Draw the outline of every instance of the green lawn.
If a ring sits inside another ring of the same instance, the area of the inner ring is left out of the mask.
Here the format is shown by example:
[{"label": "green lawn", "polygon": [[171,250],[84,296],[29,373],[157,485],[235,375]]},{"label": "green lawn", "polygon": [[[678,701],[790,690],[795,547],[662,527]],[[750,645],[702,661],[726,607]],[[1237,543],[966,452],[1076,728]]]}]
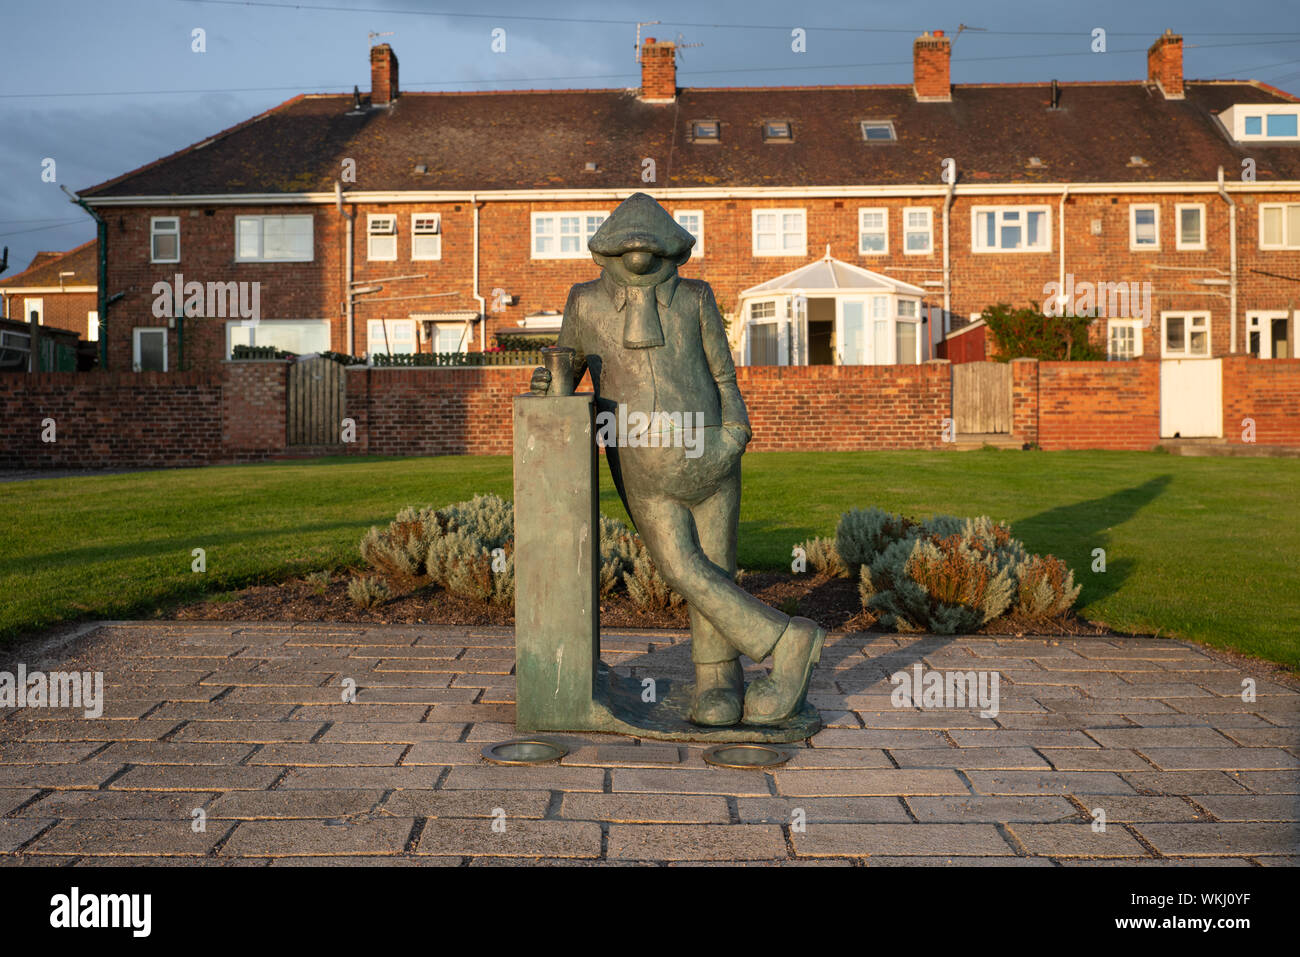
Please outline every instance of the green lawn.
[{"label": "green lawn", "polygon": [[[1080,611],[1117,629],[1187,637],[1300,668],[1300,459],[1182,458],[1155,453],[987,451],[983,452],[759,453],[746,455],[739,563],[748,569],[788,567],[792,545],[814,534],[832,534],[839,515],[851,507],[873,505],[919,517],[939,512],[1006,519],[1031,549],[1064,557],[1083,584]],[[3,485],[8,532],[0,544],[0,636],[6,637],[75,618],[141,616],[192,596],[358,562],[357,542],[368,525],[387,522],[403,504],[444,504],[483,491],[510,496],[511,464],[507,457],[447,457],[416,459],[342,459],[17,482]],[[627,520],[603,470],[602,509]],[[207,573],[191,572],[192,548],[206,549]],[[1090,571],[1096,548],[1106,551],[1105,574]]]}]

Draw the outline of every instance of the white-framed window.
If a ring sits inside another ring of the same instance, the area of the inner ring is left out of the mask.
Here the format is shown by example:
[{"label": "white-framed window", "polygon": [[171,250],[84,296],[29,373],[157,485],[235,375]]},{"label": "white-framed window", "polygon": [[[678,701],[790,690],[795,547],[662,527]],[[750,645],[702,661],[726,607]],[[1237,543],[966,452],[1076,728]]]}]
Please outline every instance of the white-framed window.
[{"label": "white-framed window", "polygon": [[135,327],[133,331],[133,372],[156,371],[166,372],[168,367],[167,358],[167,327]]},{"label": "white-framed window", "polygon": [[806,211],[801,208],[787,209],[753,209],[752,214],[752,251],[754,256],[806,256]]},{"label": "white-framed window", "polygon": [[180,231],[180,217],[168,216],[170,217],[150,217],[150,262],[155,263],[175,263],[180,261],[179,235]]},{"label": "white-framed window", "polygon": [[462,322],[447,323],[443,322],[434,324],[432,350],[437,353],[458,353],[466,351],[465,346],[466,324]]},{"label": "white-framed window", "polygon": [[1260,249],[1300,249],[1300,204],[1262,203],[1260,207],[1259,217]]},{"label": "white-framed window", "polygon": [[695,238],[696,244],[692,248],[691,256],[695,259],[702,259],[704,254],[704,238],[703,215],[702,210],[678,210],[674,212],[674,220]]},{"label": "white-framed window", "polygon": [[609,214],[604,211],[556,211],[532,214],[532,259],[587,258],[590,254],[586,245]]},{"label": "white-framed window", "polygon": [[896,323],[895,334],[895,355],[897,364],[919,364],[920,331],[920,322],[913,320],[901,320]]},{"label": "white-framed window", "polygon": [[916,207],[903,209],[903,233],[904,253],[908,255],[920,255],[933,253],[933,210],[927,207]]},{"label": "white-framed window", "polygon": [[397,216],[388,214],[369,214],[367,221],[367,259],[371,261],[395,261],[397,257]]},{"label": "white-framed window", "polygon": [[1295,140],[1300,137],[1300,107],[1289,104],[1266,105],[1262,104],[1237,104],[1222,113],[1221,117],[1232,133],[1234,139],[1245,142],[1257,141]]},{"label": "white-framed window", "polygon": [[972,252],[1051,252],[1051,209],[1047,206],[1005,206],[1001,207],[972,207]]},{"label": "white-framed window", "polygon": [[87,341],[95,342],[99,340],[99,322],[97,310],[90,310],[87,315]]},{"label": "white-framed window", "polygon": [[884,208],[859,208],[859,252],[863,255],[881,255],[888,253],[888,210]]},{"label": "white-framed window", "polygon": [[793,141],[792,124],[787,120],[770,120],[763,122],[762,127],[764,142],[781,141]]},{"label": "white-framed window", "polygon": [[1287,358],[1289,354],[1287,330],[1288,320],[1288,312],[1284,310],[1252,311],[1246,313],[1246,353],[1262,359]]},{"label": "white-framed window", "polygon": [[416,261],[441,260],[441,244],[440,213],[413,213],[411,217],[411,258]]},{"label": "white-framed window", "polygon": [[1193,358],[1210,356],[1210,314],[1206,312],[1162,312],[1162,358]]},{"label": "white-framed window", "polygon": [[869,142],[883,142],[896,140],[896,131],[892,120],[867,120],[861,122],[861,127],[863,139]]},{"label": "white-framed window", "polygon": [[412,354],[416,352],[416,340],[415,319],[371,319],[367,325],[367,352],[372,355],[379,354]]},{"label": "white-framed window", "polygon": [[43,298],[25,298],[23,302],[22,322],[30,323],[33,315],[35,313],[37,326],[44,325],[43,316]]},{"label": "white-framed window", "polygon": [[780,340],[775,300],[764,300],[750,303],[749,312],[748,337],[748,365],[780,365],[779,347]]},{"label": "white-framed window", "polygon": [[1143,352],[1142,333],[1143,321],[1139,319],[1121,318],[1107,320],[1107,359],[1112,360],[1130,360],[1141,356]]},{"label": "white-framed window", "polygon": [[1176,204],[1176,250],[1206,250],[1205,204]]},{"label": "white-framed window", "polygon": [[1159,206],[1155,204],[1130,204],[1130,250],[1158,250],[1160,246],[1159,225]]},{"label": "white-framed window", "polygon": [[238,216],[235,221],[236,235],[236,262],[310,262],[314,258],[313,235],[313,218],[311,214],[278,216]]},{"label": "white-framed window", "polygon": [[261,319],[255,324],[247,324],[241,320],[226,321],[226,358],[232,357],[234,346],[242,345],[249,346],[270,347],[300,355],[323,352],[330,349],[330,324],[328,319]]},{"label": "white-framed window", "polygon": [[718,142],[720,138],[720,125],[718,120],[696,120],[691,123],[693,141],[700,142]]}]

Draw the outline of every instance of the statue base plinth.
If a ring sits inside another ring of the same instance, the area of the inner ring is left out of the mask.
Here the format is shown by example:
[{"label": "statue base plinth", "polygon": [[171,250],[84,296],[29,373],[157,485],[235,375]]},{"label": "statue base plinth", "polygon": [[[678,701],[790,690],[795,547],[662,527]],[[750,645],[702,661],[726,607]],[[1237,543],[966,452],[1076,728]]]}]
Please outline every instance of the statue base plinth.
[{"label": "statue base plinth", "polygon": [[624,734],[646,739],[711,743],[792,743],[806,740],[823,728],[818,710],[806,701],[800,712],[783,724],[773,726],[740,724],[722,727],[708,727],[693,724],[688,717],[694,689],[694,683],[663,678],[656,681],[656,702],[643,701],[640,683],[618,675],[602,661],[598,669],[596,693],[586,717],[563,722],[563,727],[519,727],[520,732],[598,732]]}]

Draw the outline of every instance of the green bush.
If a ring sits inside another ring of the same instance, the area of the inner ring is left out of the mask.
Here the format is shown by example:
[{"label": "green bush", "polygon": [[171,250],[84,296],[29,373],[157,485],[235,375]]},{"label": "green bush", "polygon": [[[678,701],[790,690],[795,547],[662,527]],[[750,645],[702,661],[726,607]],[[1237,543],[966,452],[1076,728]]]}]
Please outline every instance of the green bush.
[{"label": "green bush", "polygon": [[830,575],[839,578],[849,578],[850,574],[838,551],[835,538],[815,537],[802,543],[798,546],[804,550],[807,561],[817,572]]},{"label": "green bush", "polygon": [[391,597],[391,591],[383,579],[378,576],[356,576],[351,579],[348,586],[348,596],[353,603],[363,608],[369,608]]},{"label": "green bush", "polygon": [[900,515],[891,514],[874,507],[863,509],[854,509],[842,515],[836,530],[835,549],[850,576],[856,576],[860,568],[869,564],[892,543],[911,536],[918,524]]},{"label": "green bush", "polygon": [[1013,611],[1015,615],[1029,622],[1047,622],[1059,619],[1069,611],[1081,591],[1081,586],[1074,583],[1073,573],[1064,562],[1053,556],[1032,555],[1027,557],[1014,568],[1013,574],[1017,582],[1015,605]]},{"label": "green bush", "polygon": [[1032,306],[1016,309],[1007,303],[985,308],[981,316],[987,327],[998,360],[1005,361],[1020,357],[1048,360],[1096,360],[1105,358],[1105,353],[1089,341],[1089,328],[1095,319],[1085,316],[1047,316]]}]

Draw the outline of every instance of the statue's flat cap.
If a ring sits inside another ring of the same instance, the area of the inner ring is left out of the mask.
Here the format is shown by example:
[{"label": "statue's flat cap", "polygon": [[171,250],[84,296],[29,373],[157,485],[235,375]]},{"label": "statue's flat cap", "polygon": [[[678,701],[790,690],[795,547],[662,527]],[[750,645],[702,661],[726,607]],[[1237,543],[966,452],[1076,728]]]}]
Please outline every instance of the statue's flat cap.
[{"label": "statue's flat cap", "polygon": [[676,258],[689,251],[695,243],[694,237],[676,222],[668,212],[648,194],[638,192],[625,199],[600,226],[587,244],[592,253],[608,256],[619,256],[626,252],[638,250],[646,251],[668,258]]}]

